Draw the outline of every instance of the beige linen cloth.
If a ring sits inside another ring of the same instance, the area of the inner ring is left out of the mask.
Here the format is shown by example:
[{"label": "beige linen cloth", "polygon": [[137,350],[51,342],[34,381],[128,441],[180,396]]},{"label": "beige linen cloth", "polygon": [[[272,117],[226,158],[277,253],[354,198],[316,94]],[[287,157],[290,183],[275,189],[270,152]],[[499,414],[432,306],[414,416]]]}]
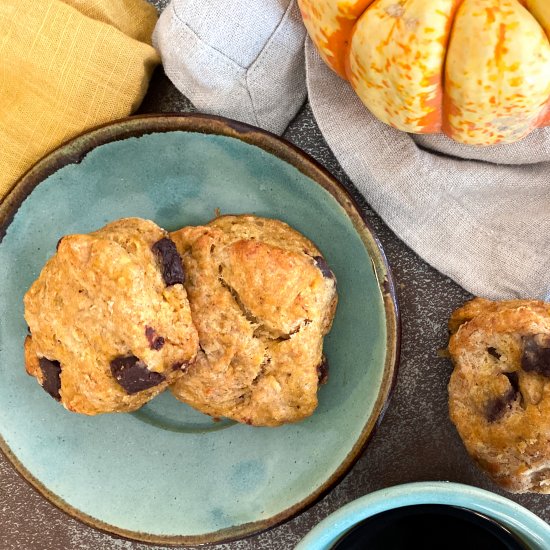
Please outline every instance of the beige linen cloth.
[{"label": "beige linen cloth", "polygon": [[157,19],[156,9],[144,0],[0,0],[0,202],[13,187],[18,178],[44,155],[65,141],[92,127],[128,115],[139,106],[146,91],[152,71],[160,59],[151,42],[151,35]]},{"label": "beige linen cloth", "polygon": [[307,89],[314,115],[325,139],[349,177],[391,229],[427,262],[474,294],[495,299],[522,297],[550,299],[550,128],[537,130],[519,143],[479,148],[457,144],[443,135],[408,135],[383,124],[369,113],[346,83],[326,67],[308,39],[305,49],[307,80],[303,68],[305,32],[294,0],[173,0],[161,16],[154,33],[154,42],[160,51],[168,75],[200,110],[231,117],[281,133],[300,107]]}]

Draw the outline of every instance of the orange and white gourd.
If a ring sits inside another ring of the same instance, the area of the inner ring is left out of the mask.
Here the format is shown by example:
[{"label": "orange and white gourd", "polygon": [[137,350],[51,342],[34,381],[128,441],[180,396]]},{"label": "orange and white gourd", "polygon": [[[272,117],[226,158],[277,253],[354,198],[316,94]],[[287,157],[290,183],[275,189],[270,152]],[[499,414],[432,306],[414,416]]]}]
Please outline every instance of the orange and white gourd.
[{"label": "orange and white gourd", "polygon": [[550,0],[298,0],[308,32],[326,63],[343,78],[347,79],[361,100],[378,119],[403,131],[415,133],[443,132],[458,142],[480,145],[515,142],[537,127],[550,125]]}]

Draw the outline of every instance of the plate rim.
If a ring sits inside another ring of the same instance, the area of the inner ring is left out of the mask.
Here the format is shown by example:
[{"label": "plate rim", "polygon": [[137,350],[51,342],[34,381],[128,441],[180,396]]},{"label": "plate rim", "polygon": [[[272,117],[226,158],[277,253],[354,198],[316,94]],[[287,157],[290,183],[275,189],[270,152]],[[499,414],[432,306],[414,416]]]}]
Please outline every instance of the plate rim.
[{"label": "plate rim", "polygon": [[381,295],[385,312],[386,352],[382,379],[372,411],[358,438],[344,459],[328,479],[305,498],[275,515],[268,518],[199,535],[157,535],[120,528],[97,519],[70,505],[50,490],[29,472],[16,456],[0,433],[0,449],[20,476],[44,497],[63,512],[89,526],[113,536],[149,544],[177,545],[220,544],[242,539],[276,527],[300,514],[318,502],[342,480],[361,456],[373,436],[385,413],[397,380],[401,343],[401,320],[393,275],[380,240],[361,208],[343,184],[318,162],[307,153],[283,138],[264,130],[241,122],[218,116],[199,113],[160,113],[130,116],[95,127],[63,143],[34,164],[15,184],[0,204],[0,243],[23,202],[41,182],[66,165],[80,163],[94,148],[113,142],[150,134],[179,131],[218,135],[234,138],[259,148],[291,165],[329,192],[345,211],[368,253]]}]

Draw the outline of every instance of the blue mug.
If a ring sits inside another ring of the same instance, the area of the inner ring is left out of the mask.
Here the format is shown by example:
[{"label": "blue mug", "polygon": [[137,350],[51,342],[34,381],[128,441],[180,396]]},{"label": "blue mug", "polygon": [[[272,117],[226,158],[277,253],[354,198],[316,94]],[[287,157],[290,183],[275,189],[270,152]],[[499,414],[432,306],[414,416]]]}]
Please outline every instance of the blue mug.
[{"label": "blue mug", "polygon": [[297,545],[296,550],[330,550],[344,534],[365,519],[383,512],[406,506],[433,504],[441,504],[464,508],[480,513],[492,519],[509,530],[530,550],[550,550],[550,526],[536,515],[514,502],[491,492],[474,487],[450,482],[416,482],[397,486],[377,491],[360,498],[346,505],[323,520]]}]

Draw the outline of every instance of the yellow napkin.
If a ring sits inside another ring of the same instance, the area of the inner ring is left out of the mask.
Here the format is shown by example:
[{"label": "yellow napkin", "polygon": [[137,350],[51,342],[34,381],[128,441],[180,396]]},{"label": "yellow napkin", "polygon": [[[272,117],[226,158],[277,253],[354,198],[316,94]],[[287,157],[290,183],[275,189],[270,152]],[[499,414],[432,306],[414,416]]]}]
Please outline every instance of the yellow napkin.
[{"label": "yellow napkin", "polygon": [[63,142],[89,128],[128,115],[139,106],[147,89],[148,81],[155,66],[160,60],[151,43],[151,35],[157,19],[156,9],[143,0],[0,0],[0,203],[23,173],[48,152]]}]

